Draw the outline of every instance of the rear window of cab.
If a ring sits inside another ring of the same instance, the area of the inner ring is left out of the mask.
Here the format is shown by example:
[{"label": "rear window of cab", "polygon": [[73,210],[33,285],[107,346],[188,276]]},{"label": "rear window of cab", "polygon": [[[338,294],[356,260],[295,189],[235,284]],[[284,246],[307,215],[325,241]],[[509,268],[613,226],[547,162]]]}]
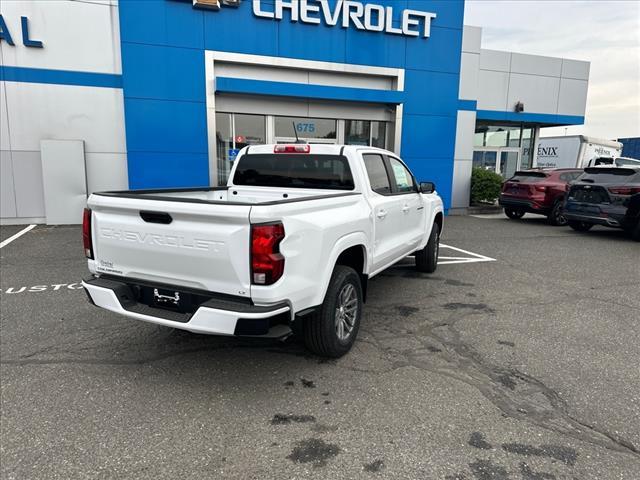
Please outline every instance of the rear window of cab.
[{"label": "rear window of cab", "polygon": [[295,154],[285,153],[283,154],[251,154],[240,157],[233,179],[234,184],[240,186],[254,186],[292,188],[354,190],[354,182],[347,158],[340,155]]}]

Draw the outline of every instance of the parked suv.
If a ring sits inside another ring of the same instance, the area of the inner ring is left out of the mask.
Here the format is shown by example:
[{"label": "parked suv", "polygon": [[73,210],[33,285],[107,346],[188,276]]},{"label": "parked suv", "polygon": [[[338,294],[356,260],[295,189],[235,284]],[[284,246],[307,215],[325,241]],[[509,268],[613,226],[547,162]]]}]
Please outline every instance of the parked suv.
[{"label": "parked suv", "polygon": [[512,219],[521,219],[525,213],[533,213],[547,216],[552,225],[561,226],[566,225],[567,221],[562,213],[562,203],[569,184],[584,172],[580,169],[547,169],[543,170],[535,170],[519,171],[511,178],[504,182],[499,200],[499,204],[504,207],[505,215]]},{"label": "parked suv", "polygon": [[587,231],[595,225],[601,225],[616,228],[622,228],[629,232],[635,240],[640,241],[640,167],[594,167],[585,169],[585,173],[570,187],[564,206],[564,215],[567,219],[569,225],[576,231]]}]

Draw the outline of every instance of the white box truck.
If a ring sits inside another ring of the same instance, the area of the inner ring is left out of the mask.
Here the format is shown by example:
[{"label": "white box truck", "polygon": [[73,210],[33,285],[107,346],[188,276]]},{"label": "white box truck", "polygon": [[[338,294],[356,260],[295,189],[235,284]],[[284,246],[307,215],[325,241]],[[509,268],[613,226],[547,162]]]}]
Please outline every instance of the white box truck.
[{"label": "white box truck", "polygon": [[579,135],[567,136],[539,138],[535,168],[583,168],[595,166],[597,159],[610,159],[609,163],[613,163],[613,159],[621,156],[623,144],[619,142]]}]

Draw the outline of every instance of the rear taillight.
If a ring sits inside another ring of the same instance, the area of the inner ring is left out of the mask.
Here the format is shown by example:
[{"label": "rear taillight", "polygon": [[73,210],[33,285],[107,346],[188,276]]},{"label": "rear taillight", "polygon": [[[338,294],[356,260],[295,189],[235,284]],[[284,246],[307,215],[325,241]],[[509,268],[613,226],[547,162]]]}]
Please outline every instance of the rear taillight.
[{"label": "rear taillight", "polygon": [[251,229],[251,276],[253,284],[262,285],[271,285],[281,278],[283,273],[285,260],[279,250],[279,244],[285,236],[284,227],[282,223],[273,223],[275,224],[253,225]]},{"label": "rear taillight", "polygon": [[545,186],[536,185],[535,188],[536,191],[541,192],[545,192],[547,191],[547,187]]},{"label": "rear taillight", "polygon": [[85,207],[83,214],[83,218],[82,233],[83,241],[85,256],[90,259],[93,259],[92,239],[91,224],[91,210]]},{"label": "rear taillight", "polygon": [[276,145],[274,148],[274,153],[310,153],[311,148],[309,144],[296,144],[294,145]]},{"label": "rear taillight", "polygon": [[640,187],[609,187],[608,189],[610,193],[617,195],[621,195],[628,196],[640,193]]}]

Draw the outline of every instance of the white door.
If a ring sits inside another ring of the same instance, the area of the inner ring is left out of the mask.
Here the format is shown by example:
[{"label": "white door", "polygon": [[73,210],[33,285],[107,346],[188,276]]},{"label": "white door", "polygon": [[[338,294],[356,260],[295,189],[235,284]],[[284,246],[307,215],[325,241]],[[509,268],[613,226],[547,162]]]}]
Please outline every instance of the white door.
[{"label": "white door", "polygon": [[388,157],[392,175],[392,186],[394,193],[401,201],[401,227],[399,234],[406,254],[412,253],[423,239],[426,230],[425,225],[424,205],[415,180],[409,170],[399,159],[392,157]]},{"label": "white door", "polygon": [[373,247],[371,272],[375,272],[388,265],[400,256],[403,246],[399,236],[403,227],[402,222],[404,200],[402,195],[394,195],[386,166],[384,157],[378,153],[363,153],[363,159],[369,182],[369,188],[375,193],[369,198],[373,212],[373,236],[374,240]]}]

